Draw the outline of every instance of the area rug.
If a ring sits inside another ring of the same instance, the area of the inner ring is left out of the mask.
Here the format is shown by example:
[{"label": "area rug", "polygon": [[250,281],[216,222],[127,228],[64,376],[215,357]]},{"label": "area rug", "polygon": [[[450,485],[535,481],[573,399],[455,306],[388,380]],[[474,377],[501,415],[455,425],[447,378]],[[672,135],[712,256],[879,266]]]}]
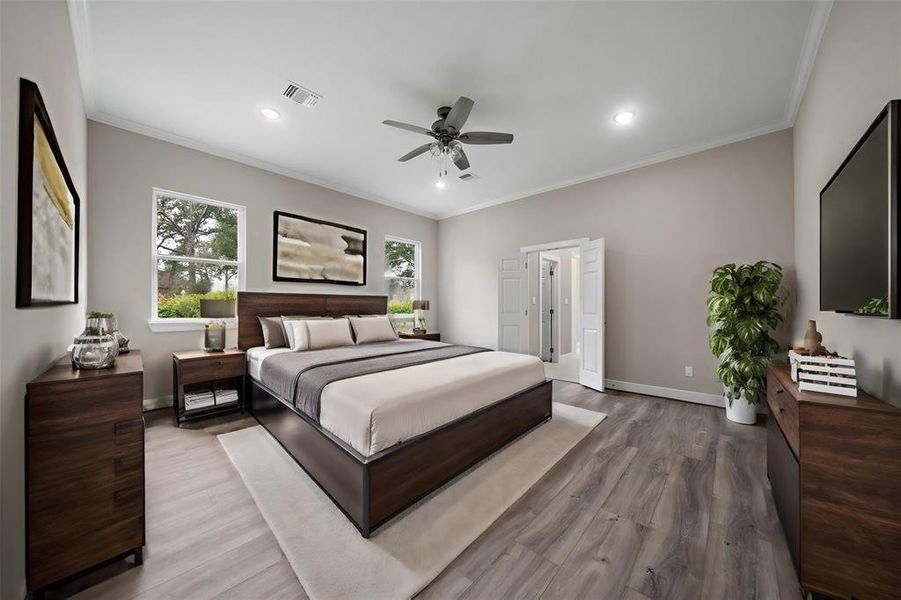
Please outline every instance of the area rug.
[{"label": "area rug", "polygon": [[571,449],[605,418],[604,414],[554,402],[552,420],[540,426],[474,468],[462,474],[376,531],[370,539],[365,539],[313,481],[260,425],[217,436],[242,478],[311,600],[353,599],[392,600],[411,598],[432,580]]}]

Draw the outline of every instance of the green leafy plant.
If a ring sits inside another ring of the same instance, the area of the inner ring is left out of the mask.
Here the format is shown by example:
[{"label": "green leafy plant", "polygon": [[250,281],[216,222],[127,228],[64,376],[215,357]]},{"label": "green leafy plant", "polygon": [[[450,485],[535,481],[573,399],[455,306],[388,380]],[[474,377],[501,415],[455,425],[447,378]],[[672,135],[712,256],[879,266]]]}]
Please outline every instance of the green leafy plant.
[{"label": "green leafy plant", "polygon": [[404,300],[392,299],[388,301],[388,314],[413,314],[412,300]]},{"label": "green leafy plant", "polygon": [[86,319],[107,318],[115,318],[115,314],[111,312],[91,311],[86,314]]},{"label": "green leafy plant", "polygon": [[783,318],[779,311],[783,300],[779,295],[783,277],[782,268],[775,263],[760,261],[753,264],[728,264],[715,269],[710,283],[711,290],[707,300],[707,325],[713,328],[709,341],[711,352],[721,360],[715,376],[724,384],[729,404],[744,391],[746,400],[756,405],[765,389],[766,371],[770,359],[781,347],[769,334],[782,323]]},{"label": "green leafy plant", "polygon": [[201,316],[200,311],[200,299],[223,300],[234,300],[238,297],[236,291],[216,291],[212,292],[187,294],[187,293],[168,295],[159,294],[158,299],[158,318],[198,318]]},{"label": "green leafy plant", "polygon": [[888,298],[873,298],[863,306],[856,311],[856,314],[863,315],[887,316],[889,313]]}]

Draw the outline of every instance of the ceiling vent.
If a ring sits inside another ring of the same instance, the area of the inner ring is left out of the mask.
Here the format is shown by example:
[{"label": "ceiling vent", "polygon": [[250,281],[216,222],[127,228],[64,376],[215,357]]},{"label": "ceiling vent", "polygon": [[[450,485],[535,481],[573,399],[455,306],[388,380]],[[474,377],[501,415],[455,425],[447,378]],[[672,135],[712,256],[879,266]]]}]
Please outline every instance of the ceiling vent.
[{"label": "ceiling vent", "polygon": [[459,179],[465,181],[472,181],[478,178],[478,176],[472,173],[465,173],[461,175],[460,174]]},{"label": "ceiling vent", "polygon": [[286,88],[283,93],[284,96],[300,104],[305,107],[310,108],[314,107],[322,98],[322,96],[313,91],[303,87],[296,83],[289,80]]}]

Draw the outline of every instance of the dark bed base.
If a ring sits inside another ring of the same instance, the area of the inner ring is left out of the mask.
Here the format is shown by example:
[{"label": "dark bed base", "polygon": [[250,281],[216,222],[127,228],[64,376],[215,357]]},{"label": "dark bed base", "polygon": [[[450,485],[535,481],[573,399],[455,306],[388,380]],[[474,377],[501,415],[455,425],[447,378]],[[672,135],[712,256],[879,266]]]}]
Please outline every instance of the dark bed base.
[{"label": "dark bed base", "polygon": [[259,383],[249,379],[248,409],[346,515],[365,538],[393,517],[447,482],[552,416],[552,382],[547,381],[438,428],[368,457],[363,456],[311,420],[278,399]]}]

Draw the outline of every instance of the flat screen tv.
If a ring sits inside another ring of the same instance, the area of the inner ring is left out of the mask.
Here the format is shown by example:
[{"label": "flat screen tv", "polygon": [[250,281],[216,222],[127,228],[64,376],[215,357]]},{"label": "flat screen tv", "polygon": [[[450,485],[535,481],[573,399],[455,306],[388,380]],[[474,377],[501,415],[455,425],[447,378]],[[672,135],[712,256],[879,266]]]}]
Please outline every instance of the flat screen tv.
[{"label": "flat screen tv", "polygon": [[884,108],[820,193],[820,310],[874,317],[899,318],[899,281],[901,274],[898,249],[899,239],[899,205],[898,201],[899,169],[899,130],[901,126],[901,100],[894,100]]}]

